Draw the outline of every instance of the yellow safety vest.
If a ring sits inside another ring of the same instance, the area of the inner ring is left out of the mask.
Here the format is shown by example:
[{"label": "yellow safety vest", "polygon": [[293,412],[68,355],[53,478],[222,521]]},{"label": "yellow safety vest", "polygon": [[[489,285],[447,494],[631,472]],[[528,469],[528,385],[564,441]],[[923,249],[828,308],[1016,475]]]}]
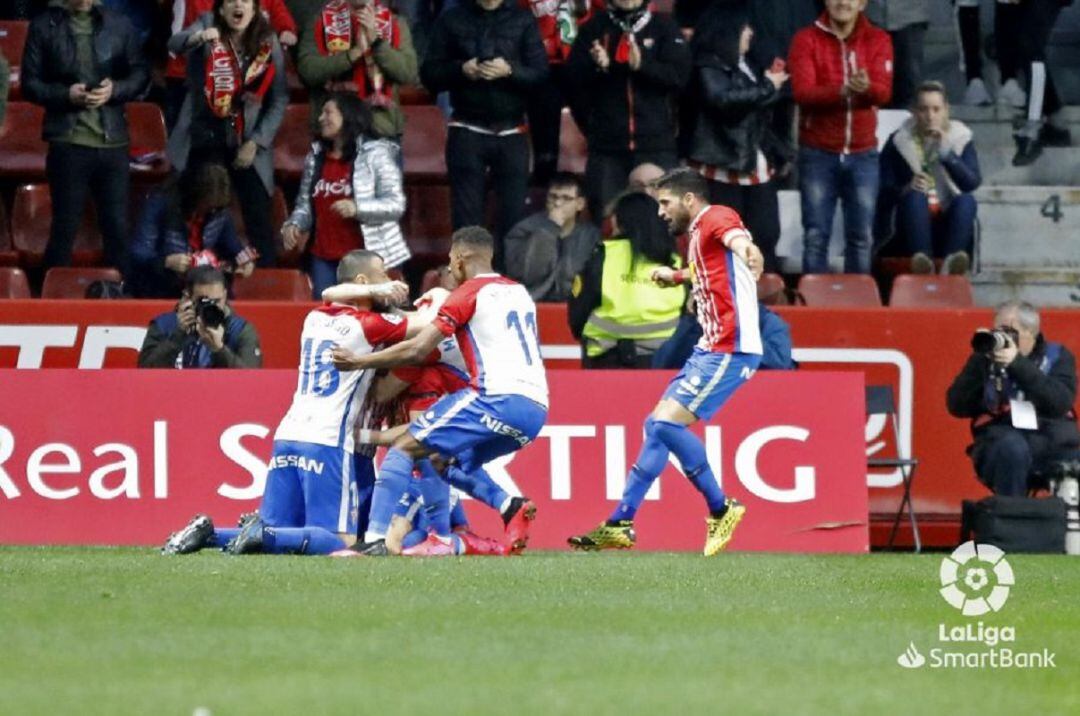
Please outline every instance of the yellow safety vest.
[{"label": "yellow safety vest", "polygon": [[[661,287],[651,280],[651,273],[662,265],[641,257],[635,266],[630,241],[625,239],[614,239],[603,242],[605,254],[602,274],[601,303],[591,314],[583,330],[586,354],[590,358],[598,356],[614,348],[620,339],[632,339],[639,347],[655,350],[676,331],[685,298],[683,286]],[[676,268],[680,267],[680,261],[676,255],[673,259]]]}]

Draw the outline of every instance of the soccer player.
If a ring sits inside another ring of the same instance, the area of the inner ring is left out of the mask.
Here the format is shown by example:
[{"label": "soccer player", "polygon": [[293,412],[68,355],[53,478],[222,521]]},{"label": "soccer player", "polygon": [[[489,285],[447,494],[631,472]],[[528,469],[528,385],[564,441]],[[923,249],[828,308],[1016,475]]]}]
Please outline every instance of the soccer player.
[{"label": "soccer player", "polygon": [[569,537],[568,542],[574,549],[591,550],[632,547],[636,540],[632,521],[653,481],[663,471],[671,452],[677,457],[688,479],[704,495],[709,511],[704,555],[711,557],[726,547],[746,510],[740,502],[726,498],[710,468],[703,444],[688,428],[700,419],[710,419],[734,391],[754,374],[762,354],[755,283],[763,265],[762,257],[737,213],[728,207],[709,204],[707,182],[694,170],[677,169],[657,181],[659,213],[675,236],[689,231],[688,271],[662,267],[653,272],[653,280],[664,286],[690,283],[704,335],[681,371],[675,376],[644,424],[645,442],[629,474],[621,501],[608,520],[586,534]]},{"label": "soccer player", "polygon": [[355,455],[354,428],[372,378],[373,370],[337,368],[330,356],[335,347],[345,347],[356,355],[368,354],[378,347],[399,342],[419,332],[427,323],[373,311],[376,297],[398,300],[407,296],[407,286],[389,281],[380,255],[366,250],[354,250],[344,256],[337,269],[337,280],[359,285],[350,306],[340,303],[321,305],[306,316],[302,332],[299,375],[291,406],[276,430],[264,495],[257,515],[243,521],[237,530],[216,529],[207,515],[197,515],[184,529],[171,535],[162,551],[168,554],[187,553],[211,546],[223,546],[234,555],[255,552],[301,554],[328,554],[356,542],[360,486],[375,482],[372,458]]},{"label": "soccer player", "polygon": [[[484,463],[527,446],[539,433],[547,417],[548,395],[546,376],[539,351],[535,305],[524,286],[493,272],[494,239],[487,230],[476,226],[459,229],[451,236],[450,267],[458,285],[440,309],[435,320],[413,338],[373,354],[355,355],[345,349],[334,350],[333,358],[339,367],[346,370],[385,368],[421,362],[445,337],[456,336],[470,372],[470,387],[446,396],[410,424],[408,431],[397,439],[382,464],[373,496],[370,532],[356,550],[366,554],[385,554],[385,536],[373,528],[388,523],[395,503],[406,493],[414,462],[436,453],[451,459],[442,476],[452,485],[501,512],[512,552],[520,552],[527,544],[529,524],[535,517],[535,504],[525,498],[508,496],[483,469]],[[427,555],[453,554],[453,546],[445,536],[445,525],[438,525],[423,549]]]}]

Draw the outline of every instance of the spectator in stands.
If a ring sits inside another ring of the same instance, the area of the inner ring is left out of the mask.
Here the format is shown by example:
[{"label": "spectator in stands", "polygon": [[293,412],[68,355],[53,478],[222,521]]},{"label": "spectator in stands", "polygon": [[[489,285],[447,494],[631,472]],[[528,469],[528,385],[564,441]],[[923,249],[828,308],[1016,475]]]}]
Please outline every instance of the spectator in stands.
[{"label": "spectator in stands", "polygon": [[151,321],[138,358],[138,366],[144,368],[258,368],[262,366],[262,355],[258,335],[253,325],[233,312],[227,300],[226,278],[220,270],[211,266],[199,266],[189,272],[185,291],[175,310],[161,314]]},{"label": "spectator in stands", "polygon": [[1019,39],[1019,56],[1022,68],[1028,80],[1027,113],[1026,122],[1015,135],[1017,150],[1012,162],[1016,166],[1025,166],[1034,162],[1041,153],[1043,146],[1068,147],[1071,143],[1071,135],[1062,111],[1064,106],[1059,97],[1047,61],[1047,44],[1062,7],[1072,4],[1072,0],[1025,0],[1020,27],[1013,30]]},{"label": "spectator in stands", "polygon": [[786,71],[764,70],[752,65],[749,54],[754,33],[745,8],[737,5],[726,14],[709,13],[716,22],[699,26],[692,43],[695,67],[690,92],[695,98],[695,113],[688,124],[691,128],[689,164],[708,180],[711,203],[729,206],[739,213],[764,256],[765,271],[778,271],[775,249],[781,233],[776,183],[772,180],[777,167],[792,161],[785,144],[771,132],[771,111],[788,79]]},{"label": "spectator in stands", "polygon": [[[1004,106],[1019,109],[1026,105],[1026,95],[1017,80],[1020,66],[1019,52],[1020,28],[1024,10],[1019,0],[998,0],[994,5],[994,38],[1000,79],[997,102]],[[961,51],[962,66],[968,83],[962,103],[969,106],[990,105],[994,101],[987,88],[984,78],[981,52],[983,44],[981,35],[980,8],[981,0],[955,0]]]},{"label": "spectator in stands", "polygon": [[973,193],[982,181],[972,131],[960,121],[949,119],[949,106],[944,87],[940,82],[923,82],[917,90],[913,114],[888,140],[880,158],[881,186],[878,211],[894,212],[897,232],[906,243],[908,255],[912,257],[912,272],[929,274],[933,269],[932,256],[944,257],[943,273],[965,275],[969,267],[977,205]]},{"label": "spectator in stands", "polygon": [[188,94],[177,125],[169,141],[168,156],[176,171],[210,162],[228,166],[232,185],[241,206],[247,235],[259,253],[258,266],[273,267],[277,259],[277,246],[271,223],[271,197],[273,193],[273,143],[288,103],[284,59],[279,42],[261,12],[260,0],[214,0],[213,11],[200,16],[193,24],[171,37],[168,48],[175,54],[188,53],[187,78]]},{"label": "spectator in stands", "polygon": [[[186,58],[182,52],[170,52],[165,71],[165,113],[166,125],[170,132],[176,125],[187,90],[186,73]],[[284,0],[261,0],[261,11],[278,37],[281,47],[289,47],[296,45],[298,40],[298,26]],[[172,19],[171,28],[173,35],[187,28],[202,15],[213,10],[213,0],[172,0]]]},{"label": "spectator in stands", "polygon": [[684,286],[662,287],[652,280],[653,271],[662,266],[679,268],[682,264],[676,253],[674,239],[658,215],[658,203],[645,193],[631,192],[617,200],[613,220],[613,238],[597,244],[581,273],[575,280],[569,306],[569,321],[572,334],[583,342],[583,368],[649,368],[656,350],[675,332],[686,296]]},{"label": "spectator in stands", "polygon": [[826,10],[814,24],[798,32],[793,40],[789,61],[793,94],[799,109],[799,182],[804,233],[803,271],[810,274],[828,272],[828,254],[833,218],[838,197],[843,206],[845,233],[844,271],[850,273],[870,273],[873,216],[878,193],[877,110],[890,100],[892,79],[892,50],[889,35],[871,24],[861,12],[866,0],[826,0]]},{"label": "spectator in stands", "polygon": [[871,22],[888,32],[892,41],[894,57],[894,71],[892,97],[889,107],[907,109],[914,103],[916,87],[922,82],[924,67],[924,41],[930,18],[928,0],[870,0],[865,14]]},{"label": "spectator in stands", "polygon": [[1035,307],[1025,302],[1010,302],[998,307],[994,321],[995,330],[1010,332],[1003,346],[989,352],[974,352],[949,388],[946,396],[949,413],[955,417],[970,418],[974,443],[968,449],[979,480],[998,495],[1023,496],[1027,494],[1032,469],[1055,454],[1080,448],[1074,405],[1077,389],[1076,359],[1066,346],[1048,341],[1040,331],[1040,315]]},{"label": "spectator in stands", "polygon": [[589,152],[586,171],[586,191],[591,215],[598,220],[606,203],[625,188],[626,177],[635,166],[648,161],[668,170],[677,164],[674,104],[689,75],[691,65],[690,48],[671,19],[651,13],[643,0],[610,0],[607,12],[598,14],[581,28],[568,60],[568,71],[589,103],[585,131]]},{"label": "spectator in stands", "polygon": [[181,294],[187,273],[193,266],[210,265],[245,277],[250,275],[254,267],[254,252],[244,244],[237,233],[230,213],[231,191],[228,170],[220,164],[208,163],[169,178],[161,189],[151,194],[144,203],[131,246],[132,265],[131,278],[126,282],[130,293],[137,298],[178,298]]},{"label": "spectator in stands", "polygon": [[657,165],[650,162],[646,162],[635,166],[628,176],[628,189],[632,191],[645,193],[655,199],[657,194],[656,182],[664,175],[665,170]]},{"label": "spectator in stands", "polygon": [[421,74],[425,86],[433,93],[448,91],[453,110],[449,127],[446,149],[453,229],[485,223],[486,172],[490,171],[497,198],[496,265],[502,265],[502,236],[523,217],[529,175],[529,148],[525,124],[525,110],[530,93],[547,78],[548,68],[544,48],[532,16],[506,0],[465,0],[461,5],[445,11],[436,21]]},{"label": "spectator in stands", "polygon": [[507,276],[525,285],[534,301],[559,302],[570,298],[574,277],[582,271],[600,237],[599,230],[592,223],[580,220],[585,203],[581,180],[576,175],[561,172],[554,175],[547,190],[545,210],[524,219],[511,229],[504,240],[506,272]]},{"label": "spectator in stands", "polygon": [[311,91],[311,106],[316,113],[329,92],[349,92],[370,103],[372,116],[372,136],[390,138],[400,143],[405,125],[405,119],[398,100],[399,85],[414,85],[419,83],[417,59],[407,22],[377,0],[329,0],[315,18],[313,31],[304,35],[299,47],[298,69],[301,78]]},{"label": "spectator in stands", "polygon": [[45,106],[43,137],[49,144],[46,164],[53,214],[44,261],[45,268],[70,265],[76,231],[82,219],[87,196],[93,196],[107,263],[126,273],[127,212],[129,191],[128,132],[124,104],[139,99],[149,86],[149,70],[138,45],[137,37],[127,19],[95,4],[92,0],[66,0],[55,3],[31,21],[21,64],[21,88],[27,100]]},{"label": "spectator in stands", "polygon": [[50,0],[9,0],[0,6],[0,19],[7,20],[28,20],[33,19],[36,15],[45,10]]},{"label": "spectator in stands", "polygon": [[327,97],[320,109],[317,138],[307,156],[294,211],[282,227],[283,244],[287,250],[309,248],[309,270],[315,300],[320,300],[324,289],[337,283],[336,274],[339,261],[348,252],[360,248],[376,251],[384,259],[386,268],[399,267],[411,256],[398,223],[406,208],[402,175],[398,161],[399,147],[390,140],[373,137],[371,111],[365,102],[353,92],[337,92]]},{"label": "spectator in stands", "polygon": [[2,50],[0,50],[0,136],[2,136],[4,129],[4,122],[6,114],[10,79],[10,65]]}]

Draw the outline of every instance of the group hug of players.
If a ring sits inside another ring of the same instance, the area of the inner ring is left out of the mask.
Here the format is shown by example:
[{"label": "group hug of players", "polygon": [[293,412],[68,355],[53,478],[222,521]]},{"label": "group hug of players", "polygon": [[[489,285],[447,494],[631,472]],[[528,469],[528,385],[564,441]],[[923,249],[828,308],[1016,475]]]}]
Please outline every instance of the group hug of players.
[{"label": "group hug of players", "polygon": [[[289,409],[276,430],[263,499],[257,512],[243,515],[235,529],[217,527],[202,513],[168,538],[163,553],[184,554],[215,546],[234,554],[256,553],[363,556],[515,555],[526,549],[537,506],[526,497],[509,495],[484,469],[485,463],[526,447],[540,433],[548,414],[548,388],[538,340],[536,306],[523,286],[493,272],[494,238],[482,227],[465,227],[453,234],[448,265],[458,287],[451,292],[434,288],[409,313],[393,307],[407,299],[407,286],[389,280],[379,255],[362,249],[344,256],[337,269],[338,284],[323,293],[324,304],[307,314],[302,331],[298,383]],[[753,376],[762,356],[755,283],[762,270],[762,257],[736,211],[708,204],[706,183],[697,172],[675,169],[658,182],[659,213],[674,234],[689,234],[688,269],[657,268],[652,279],[662,285],[690,284],[703,337],[644,423],[644,444],[627,477],[625,492],[609,518],[590,531],[567,539],[573,549],[632,548],[636,539],[632,521],[645,496],[673,453],[707,504],[705,556],[725,549],[747,508],[724,494],[710,468],[702,442],[688,429],[698,420],[711,418],[740,385]],[[459,498],[462,492],[501,514],[505,534],[484,539],[471,531]],[[379,445],[388,449],[376,471],[373,454]]]}]

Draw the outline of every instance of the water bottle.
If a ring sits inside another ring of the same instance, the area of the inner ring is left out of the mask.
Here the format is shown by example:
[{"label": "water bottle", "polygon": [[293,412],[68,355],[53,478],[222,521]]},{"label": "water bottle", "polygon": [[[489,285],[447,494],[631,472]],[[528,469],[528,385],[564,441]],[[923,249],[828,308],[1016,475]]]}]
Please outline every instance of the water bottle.
[{"label": "water bottle", "polygon": [[1080,481],[1077,477],[1069,476],[1063,476],[1058,484],[1057,495],[1066,505],[1066,525],[1065,548],[1066,553],[1072,555],[1080,555]]}]

